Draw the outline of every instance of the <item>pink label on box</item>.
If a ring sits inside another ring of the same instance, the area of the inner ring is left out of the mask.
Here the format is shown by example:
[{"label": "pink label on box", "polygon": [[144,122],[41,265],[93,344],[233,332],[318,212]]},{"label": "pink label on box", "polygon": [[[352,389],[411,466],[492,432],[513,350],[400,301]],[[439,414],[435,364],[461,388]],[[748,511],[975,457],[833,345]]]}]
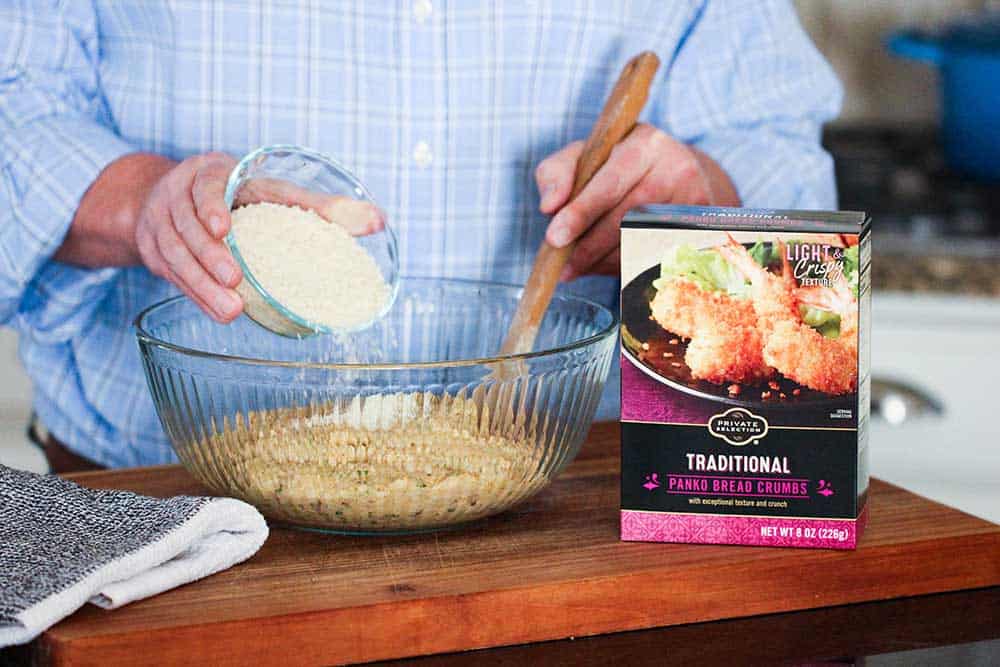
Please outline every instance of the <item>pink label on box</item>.
[{"label": "pink label on box", "polygon": [[868,509],[866,505],[857,519],[793,519],[776,517],[679,514],[626,510],[621,510],[621,539],[627,541],[725,544],[763,546],[845,549],[854,549],[866,522]]}]

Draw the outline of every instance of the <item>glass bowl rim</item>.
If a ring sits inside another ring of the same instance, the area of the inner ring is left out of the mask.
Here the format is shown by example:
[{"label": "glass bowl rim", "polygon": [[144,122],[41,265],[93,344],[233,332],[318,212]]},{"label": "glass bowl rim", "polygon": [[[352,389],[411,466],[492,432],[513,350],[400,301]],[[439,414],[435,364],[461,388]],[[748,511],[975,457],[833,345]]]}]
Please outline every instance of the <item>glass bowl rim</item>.
[{"label": "glass bowl rim", "polygon": [[[385,220],[383,230],[387,235],[387,243],[395,272],[395,280],[389,285],[390,291],[384,307],[369,321],[347,328],[335,329],[308,319],[290,310],[274,297],[257,279],[243,257],[231,228],[223,240],[239,266],[244,277],[265,302],[281,316],[302,328],[312,330],[313,334],[357,333],[384,316],[393,306],[398,292],[400,278],[398,240],[391,226]],[[366,185],[341,163],[332,157],[318,151],[293,144],[272,144],[257,148],[241,158],[231,171],[227,180],[224,197],[227,206],[232,209],[241,170],[250,165],[260,157],[282,152],[300,155],[327,165],[358,190],[369,203],[379,206]]]},{"label": "glass bowl rim", "polygon": [[[158,311],[186,299],[184,295],[169,297],[145,308],[135,318],[133,324],[136,336],[140,343],[192,357],[245,364],[271,367],[328,370],[404,370],[454,368],[487,365],[503,362],[543,358],[590,346],[611,337],[618,328],[618,317],[613,310],[589,298],[573,294],[554,295],[553,299],[574,301],[597,308],[610,316],[610,323],[598,332],[557,347],[523,353],[453,360],[385,363],[362,363],[354,362],[318,363],[314,362],[271,360],[210,352],[168,342],[154,336],[144,327],[144,319]],[[399,280],[400,287],[406,281],[467,285],[482,287],[523,290],[523,286],[507,283],[454,278],[407,277],[400,275]]]}]

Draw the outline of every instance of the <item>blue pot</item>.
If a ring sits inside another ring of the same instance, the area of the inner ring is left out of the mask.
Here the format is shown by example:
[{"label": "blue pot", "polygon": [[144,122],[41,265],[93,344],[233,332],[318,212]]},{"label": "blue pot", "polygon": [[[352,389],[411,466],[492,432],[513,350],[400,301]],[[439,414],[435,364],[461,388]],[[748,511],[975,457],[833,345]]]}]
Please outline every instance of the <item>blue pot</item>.
[{"label": "blue pot", "polygon": [[966,19],[933,33],[915,30],[904,30],[891,35],[888,44],[890,51],[897,55],[933,64],[940,68],[942,121],[942,139],[947,159],[953,168],[974,177],[987,180],[1000,180],[1000,13],[984,13]]}]

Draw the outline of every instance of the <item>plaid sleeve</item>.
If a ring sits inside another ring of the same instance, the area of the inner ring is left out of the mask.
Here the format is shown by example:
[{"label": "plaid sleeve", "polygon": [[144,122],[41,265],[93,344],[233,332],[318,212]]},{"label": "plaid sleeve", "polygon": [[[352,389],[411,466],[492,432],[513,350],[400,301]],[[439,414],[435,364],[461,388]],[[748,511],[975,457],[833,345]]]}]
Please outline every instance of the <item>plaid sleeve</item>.
[{"label": "plaid sleeve", "polygon": [[685,142],[694,144],[718,162],[731,178],[745,207],[835,208],[836,192],[831,159],[819,144],[822,124],[838,115],[842,97],[841,84],[800,25],[793,8],[786,0],[705,0],[678,49],[665,79],[665,91],[654,103],[653,116],[663,128]]},{"label": "plaid sleeve", "polygon": [[66,234],[82,196],[106,165],[134,149],[114,132],[111,119],[99,87],[97,68],[99,47],[93,8],[88,1],[49,2],[21,1],[0,6],[0,92],[0,323],[11,323],[38,340],[65,341],[86,325],[118,270],[112,269],[91,270],[67,266],[51,260]]}]

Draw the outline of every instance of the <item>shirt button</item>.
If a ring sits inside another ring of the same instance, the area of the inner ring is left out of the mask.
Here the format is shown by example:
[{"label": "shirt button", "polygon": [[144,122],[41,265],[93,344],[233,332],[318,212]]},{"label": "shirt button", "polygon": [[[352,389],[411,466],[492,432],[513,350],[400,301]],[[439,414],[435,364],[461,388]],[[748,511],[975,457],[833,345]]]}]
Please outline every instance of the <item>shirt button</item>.
[{"label": "shirt button", "polygon": [[433,161],[433,154],[428,143],[424,141],[420,141],[413,147],[412,158],[416,165],[422,168],[428,167]]},{"label": "shirt button", "polygon": [[427,18],[432,14],[433,8],[432,4],[430,0],[415,0],[413,7],[413,14],[418,23],[424,23]]}]

